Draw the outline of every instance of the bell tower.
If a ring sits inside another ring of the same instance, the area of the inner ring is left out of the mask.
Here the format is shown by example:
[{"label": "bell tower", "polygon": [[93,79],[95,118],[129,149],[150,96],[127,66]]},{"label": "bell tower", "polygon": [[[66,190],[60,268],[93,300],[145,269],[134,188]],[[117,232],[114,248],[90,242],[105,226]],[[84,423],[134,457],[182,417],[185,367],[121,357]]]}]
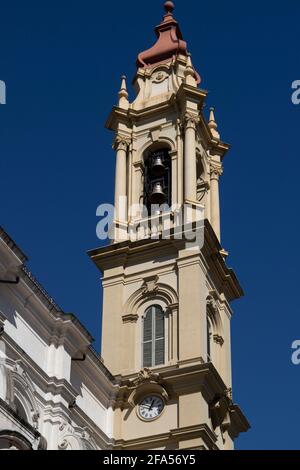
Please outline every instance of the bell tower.
[{"label": "bell tower", "polygon": [[[234,273],[226,264],[227,253],[222,249],[220,233],[219,183],[223,168],[223,160],[229,148],[220,138],[213,108],[205,118],[203,110],[207,92],[200,87],[201,77],[195,68],[178,24],[173,15],[174,4],[167,0],[162,21],[155,30],[158,41],[150,48],[137,56],[137,71],[134,79],[135,99],[130,103],[125,77],[122,78],[117,105],[113,109],[105,126],[115,132],[114,149],[116,154],[115,209],[111,244],[88,253],[102,273],[103,301],[102,356],[105,364],[117,380],[119,390],[113,401],[115,449],[232,449],[234,439],[249,428],[248,422],[232,396],[230,324],[232,315],[231,302],[241,297],[243,292]],[[200,243],[191,245],[185,236],[185,219],[177,215],[189,208],[191,227],[196,222],[195,214],[202,214]],[[163,237],[164,220],[167,216],[170,236]]]}]

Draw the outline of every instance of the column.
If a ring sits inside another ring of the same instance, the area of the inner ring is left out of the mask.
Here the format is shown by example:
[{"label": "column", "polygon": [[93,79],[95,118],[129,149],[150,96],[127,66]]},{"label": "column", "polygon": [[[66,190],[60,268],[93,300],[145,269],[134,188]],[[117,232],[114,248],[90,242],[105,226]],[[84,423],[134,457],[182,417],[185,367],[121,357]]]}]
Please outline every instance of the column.
[{"label": "column", "polygon": [[126,199],[127,195],[127,173],[126,168],[127,156],[128,142],[123,138],[118,136],[115,143],[116,155],[116,161],[115,184],[115,222],[127,222],[127,203]]},{"label": "column", "polygon": [[132,207],[131,219],[136,219],[142,217],[142,212],[143,198],[141,197],[143,193],[143,161],[138,161],[133,163],[132,176],[132,194],[131,198],[133,209]]},{"label": "column", "polygon": [[185,117],[185,145],[184,152],[185,188],[185,200],[196,202],[197,198],[197,186],[196,163],[196,125],[198,121],[198,117],[196,115],[186,114]]},{"label": "column", "polygon": [[169,153],[170,157],[171,157],[172,167],[172,179],[171,186],[172,190],[171,199],[171,206],[176,204],[177,206],[178,202],[178,151],[174,151]]},{"label": "column", "polygon": [[211,165],[210,172],[210,179],[211,183],[210,187],[211,207],[211,224],[214,230],[219,241],[221,237],[220,228],[220,209],[219,186],[219,178],[222,174],[222,169],[221,165]]},{"label": "column", "polygon": [[184,198],[183,189],[184,172],[183,163],[183,148],[182,141],[181,124],[180,119],[177,119],[176,128],[177,153],[177,189],[178,187],[177,196],[177,202],[179,206],[182,206]]}]

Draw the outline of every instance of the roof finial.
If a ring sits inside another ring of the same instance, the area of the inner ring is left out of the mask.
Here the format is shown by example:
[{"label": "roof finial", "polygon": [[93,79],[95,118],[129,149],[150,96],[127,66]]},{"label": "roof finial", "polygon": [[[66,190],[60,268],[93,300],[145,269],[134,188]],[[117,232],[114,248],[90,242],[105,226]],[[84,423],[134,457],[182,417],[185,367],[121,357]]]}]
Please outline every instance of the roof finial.
[{"label": "roof finial", "polygon": [[186,55],[188,56],[187,59],[186,68],[184,72],[185,78],[185,83],[188,85],[194,86],[196,87],[197,86],[197,82],[195,76],[195,72],[193,66],[192,67],[191,54],[189,53]]},{"label": "roof finial", "polygon": [[167,14],[171,14],[171,16],[173,12],[175,7],[174,3],[171,1],[166,1],[164,5],[165,10]]},{"label": "roof finial", "polygon": [[121,78],[121,86],[120,90],[118,94],[119,98],[119,107],[124,109],[128,109],[129,107],[128,95],[126,81],[126,77],[124,74]]},{"label": "roof finial", "polygon": [[218,126],[215,119],[215,108],[211,106],[210,111],[208,126],[209,127],[214,138],[218,139],[218,140],[220,139],[220,135],[217,129],[218,129]]}]

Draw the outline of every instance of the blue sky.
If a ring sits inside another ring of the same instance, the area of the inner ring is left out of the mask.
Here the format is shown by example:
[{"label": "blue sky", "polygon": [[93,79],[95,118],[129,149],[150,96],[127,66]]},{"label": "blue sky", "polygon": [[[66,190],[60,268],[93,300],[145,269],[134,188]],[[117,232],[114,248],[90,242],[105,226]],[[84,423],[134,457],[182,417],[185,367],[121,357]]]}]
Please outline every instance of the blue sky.
[{"label": "blue sky", "polygon": [[[245,290],[246,297],[233,305],[235,313],[232,323],[234,398],[242,406],[252,425],[252,430],[237,441],[238,449],[299,449],[298,424],[300,416],[300,402],[297,394],[300,382],[300,367],[291,365],[291,343],[300,337],[300,313],[298,305],[299,279],[299,174],[300,170],[299,139],[300,107],[291,103],[291,82],[300,80],[299,1],[261,2],[177,0],[175,14],[193,57],[193,62],[203,79],[202,87],[209,91],[208,106],[214,105],[222,138],[233,146],[226,158],[221,190],[223,247],[230,252],[229,264],[235,269]],[[101,304],[100,276],[85,252],[100,245],[96,235],[96,207],[103,202],[113,202],[114,156],[111,146],[112,135],[104,127],[105,120],[116,100],[121,75],[125,73],[130,80],[134,76],[136,53],[151,46],[154,40],[153,28],[162,17],[162,0],[101,2],[97,0],[27,1],[2,2],[0,22],[0,78],[7,84],[7,104],[0,107],[0,173],[1,183],[0,222],[30,258],[30,268],[64,310],[75,313],[93,334],[99,348]]]}]

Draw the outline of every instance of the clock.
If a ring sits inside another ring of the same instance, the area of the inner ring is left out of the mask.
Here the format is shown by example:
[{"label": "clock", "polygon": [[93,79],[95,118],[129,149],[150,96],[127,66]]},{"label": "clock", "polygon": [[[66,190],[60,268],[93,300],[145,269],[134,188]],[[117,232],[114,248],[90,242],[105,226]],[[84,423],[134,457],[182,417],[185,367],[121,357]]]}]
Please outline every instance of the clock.
[{"label": "clock", "polygon": [[162,398],[157,395],[149,395],[142,400],[138,406],[138,414],[141,419],[148,421],[154,420],[160,416],[164,408],[164,402]]}]

